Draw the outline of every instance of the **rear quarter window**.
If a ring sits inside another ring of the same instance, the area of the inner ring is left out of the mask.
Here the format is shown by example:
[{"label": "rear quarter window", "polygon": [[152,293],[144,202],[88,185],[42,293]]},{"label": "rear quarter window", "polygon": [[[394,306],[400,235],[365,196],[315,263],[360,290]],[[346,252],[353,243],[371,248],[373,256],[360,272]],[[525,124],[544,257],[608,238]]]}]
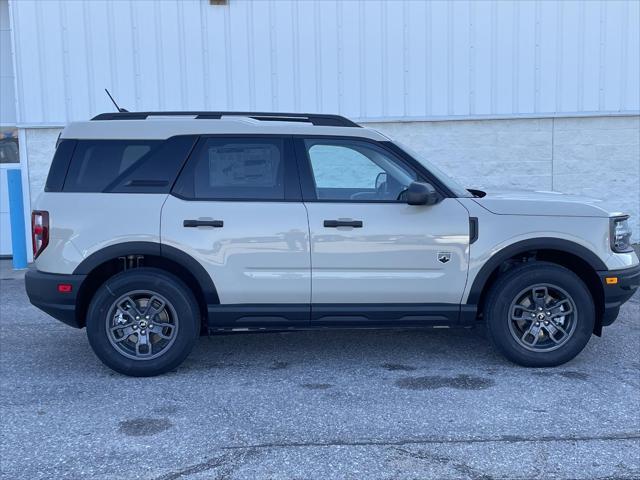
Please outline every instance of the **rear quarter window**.
[{"label": "rear quarter window", "polygon": [[77,141],[72,139],[63,139],[58,141],[53,159],[49,171],[45,186],[45,192],[60,192],[63,187],[65,179],[69,166]]},{"label": "rear quarter window", "polygon": [[163,141],[156,140],[77,140],[64,183],[63,192],[101,192],[127,170],[131,169],[150,155],[153,150]]}]

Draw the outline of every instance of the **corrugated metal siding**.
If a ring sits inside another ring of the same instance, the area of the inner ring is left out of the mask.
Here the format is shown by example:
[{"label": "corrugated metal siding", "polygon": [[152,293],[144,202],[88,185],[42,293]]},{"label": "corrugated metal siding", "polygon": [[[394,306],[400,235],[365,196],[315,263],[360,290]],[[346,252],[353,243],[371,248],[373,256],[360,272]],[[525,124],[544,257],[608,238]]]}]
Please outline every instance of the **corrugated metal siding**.
[{"label": "corrugated metal siding", "polygon": [[15,125],[16,121],[15,100],[15,88],[11,48],[11,35],[9,13],[8,5],[6,0],[0,0],[0,126],[8,126]]},{"label": "corrugated metal siding", "polygon": [[435,2],[405,1],[258,1],[230,0],[227,6],[211,6],[207,0],[90,2],[11,0],[18,81],[18,122],[24,125],[57,125],[113,109],[102,90],[107,86],[122,105],[131,110],[164,109],[198,109],[336,112],[361,120],[459,118],[637,112],[640,107],[640,1],[555,2],[551,1],[477,1]]}]

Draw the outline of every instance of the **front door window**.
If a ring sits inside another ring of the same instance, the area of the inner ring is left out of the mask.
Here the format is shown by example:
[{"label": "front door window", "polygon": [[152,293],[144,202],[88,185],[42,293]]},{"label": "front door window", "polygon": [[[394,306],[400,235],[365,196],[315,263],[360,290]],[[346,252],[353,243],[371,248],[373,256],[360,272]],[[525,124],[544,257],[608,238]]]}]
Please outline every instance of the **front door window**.
[{"label": "front door window", "polygon": [[313,175],[317,200],[340,201],[374,201],[389,202],[400,201],[402,194],[409,184],[417,179],[416,174],[403,165],[383,149],[363,142],[351,141],[314,139],[305,141]]}]

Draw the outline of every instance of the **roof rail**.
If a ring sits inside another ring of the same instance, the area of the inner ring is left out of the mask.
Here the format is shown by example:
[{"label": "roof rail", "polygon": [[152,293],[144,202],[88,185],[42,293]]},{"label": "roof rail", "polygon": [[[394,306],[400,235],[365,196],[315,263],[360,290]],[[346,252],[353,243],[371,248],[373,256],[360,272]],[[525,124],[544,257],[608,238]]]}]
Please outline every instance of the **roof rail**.
[{"label": "roof rail", "polygon": [[213,111],[169,111],[165,112],[123,112],[103,113],[96,116],[91,119],[92,121],[99,120],[141,120],[156,116],[193,116],[197,119],[219,119],[224,116],[242,116],[264,121],[276,121],[307,122],[317,126],[360,127],[358,124],[340,115],[324,114],[288,113],[262,112],[235,112]]}]

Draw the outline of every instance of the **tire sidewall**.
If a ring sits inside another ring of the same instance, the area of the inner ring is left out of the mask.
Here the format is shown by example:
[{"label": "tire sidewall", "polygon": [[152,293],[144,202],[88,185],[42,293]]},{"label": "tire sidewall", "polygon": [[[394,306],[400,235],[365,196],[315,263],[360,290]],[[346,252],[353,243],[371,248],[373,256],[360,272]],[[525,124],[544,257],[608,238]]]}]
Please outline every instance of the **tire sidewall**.
[{"label": "tire sidewall", "polygon": [[[199,333],[200,315],[197,303],[191,291],[180,279],[162,270],[150,268],[140,268],[119,273],[105,282],[97,291],[90,304],[87,315],[86,328],[90,345],[102,362],[117,372],[132,376],[152,376],[167,372],[177,367],[187,357],[194,345]],[[179,323],[174,343],[159,357],[147,360],[134,360],[119,353],[109,340],[107,332],[107,316],[115,300],[130,291],[143,289],[160,294],[172,305],[177,315]]]},{"label": "tire sidewall", "polygon": [[[495,347],[510,360],[527,367],[547,367],[560,365],[574,358],[585,347],[592,335],[595,321],[595,311],[591,294],[579,277],[566,268],[553,264],[542,262],[520,266],[507,273],[494,285],[487,302],[487,325],[490,338]],[[509,313],[511,304],[517,295],[528,287],[545,283],[557,286],[564,290],[572,299],[577,309],[576,324],[575,329],[568,341],[556,350],[536,352],[528,350],[518,343],[511,333],[509,326],[510,322]]]}]

